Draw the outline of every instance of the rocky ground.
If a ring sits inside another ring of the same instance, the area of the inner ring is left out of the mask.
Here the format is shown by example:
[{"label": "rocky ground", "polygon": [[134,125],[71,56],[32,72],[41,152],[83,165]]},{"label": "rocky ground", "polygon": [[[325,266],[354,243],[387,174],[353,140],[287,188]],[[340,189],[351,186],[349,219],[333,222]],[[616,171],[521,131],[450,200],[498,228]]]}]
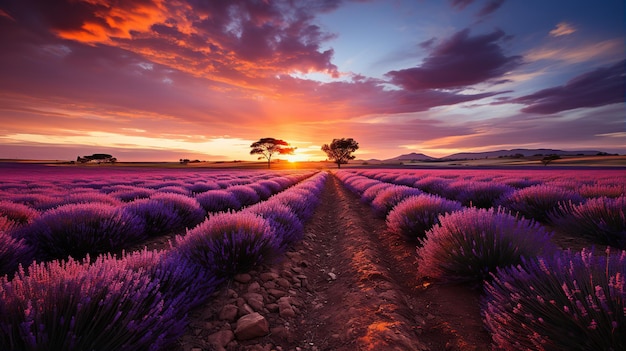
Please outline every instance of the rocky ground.
[{"label": "rocky ground", "polygon": [[238,276],[217,292],[212,300],[193,314],[188,332],[181,341],[180,350],[191,351],[218,350],[285,350],[312,350],[489,350],[489,335],[483,330],[478,304],[479,292],[466,287],[441,286],[418,280],[415,276],[415,245],[388,233],[384,220],[372,217],[370,207],[360,203],[357,197],[343,188],[335,177],[329,177],[322,195],[321,204],[305,227],[305,238],[291,249],[281,261]]}]

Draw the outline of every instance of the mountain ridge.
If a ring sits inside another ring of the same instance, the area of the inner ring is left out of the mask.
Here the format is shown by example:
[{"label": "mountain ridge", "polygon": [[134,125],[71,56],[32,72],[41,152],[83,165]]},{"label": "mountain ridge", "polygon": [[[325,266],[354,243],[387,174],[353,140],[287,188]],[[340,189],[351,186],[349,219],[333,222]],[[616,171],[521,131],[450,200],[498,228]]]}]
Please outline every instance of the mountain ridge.
[{"label": "mountain ridge", "polygon": [[396,157],[384,160],[385,161],[433,161],[456,160],[464,160],[488,158],[501,157],[520,155],[524,157],[532,156],[547,155],[571,156],[580,155],[588,156],[593,155],[597,155],[603,151],[595,150],[566,150],[539,148],[540,149],[529,149],[517,148],[515,149],[490,151],[484,152],[469,152],[457,153],[438,158],[421,153],[412,152],[407,154],[400,155]]}]

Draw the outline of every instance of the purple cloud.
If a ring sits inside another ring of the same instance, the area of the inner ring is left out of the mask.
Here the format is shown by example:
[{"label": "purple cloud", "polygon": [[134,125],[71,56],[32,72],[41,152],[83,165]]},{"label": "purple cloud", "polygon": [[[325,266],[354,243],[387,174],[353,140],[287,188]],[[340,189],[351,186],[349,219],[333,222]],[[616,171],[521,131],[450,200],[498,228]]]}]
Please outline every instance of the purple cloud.
[{"label": "purple cloud", "polygon": [[494,12],[502,6],[505,1],[506,0],[489,0],[485,6],[481,9],[477,15],[479,17],[484,17]]},{"label": "purple cloud", "polygon": [[473,0],[450,0],[452,7],[458,9],[458,10],[462,10],[469,5],[475,1]]},{"label": "purple cloud", "polygon": [[411,91],[427,89],[456,89],[498,78],[521,63],[521,58],[517,56],[506,57],[497,42],[506,37],[505,33],[499,30],[492,33],[473,37],[469,37],[469,28],[455,34],[450,38],[436,46],[420,67],[388,72],[386,76],[390,78],[392,83]]},{"label": "purple cloud", "polygon": [[616,103],[624,103],[626,94],[625,83],[626,85],[625,74],[626,60],[622,60],[614,65],[597,69],[580,75],[570,80],[564,85],[541,90],[532,94],[513,99],[504,100],[496,104],[507,103],[517,103],[529,105],[521,110],[523,112],[545,114],[549,114],[578,108],[589,107],[596,107]]}]

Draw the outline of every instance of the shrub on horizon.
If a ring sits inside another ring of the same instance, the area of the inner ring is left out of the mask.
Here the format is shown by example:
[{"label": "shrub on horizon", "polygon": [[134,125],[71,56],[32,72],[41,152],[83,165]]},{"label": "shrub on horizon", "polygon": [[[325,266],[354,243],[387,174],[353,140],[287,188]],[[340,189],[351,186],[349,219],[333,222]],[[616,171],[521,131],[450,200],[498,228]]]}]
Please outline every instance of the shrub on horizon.
[{"label": "shrub on horizon", "polygon": [[553,211],[549,216],[550,221],[556,228],[569,234],[588,238],[600,244],[608,245],[622,249],[626,249],[626,195],[622,195],[621,197],[615,198],[602,197],[589,199],[585,203],[577,204],[570,202],[560,204],[556,211]]},{"label": "shrub on horizon", "polygon": [[480,300],[484,324],[492,335],[494,347],[505,350],[626,350],[626,265],[626,251],[612,253],[607,249],[606,256],[597,256],[586,248],[579,252],[564,251],[549,257],[541,257],[536,260],[525,260],[521,265],[498,269],[491,282],[485,285],[485,296]]},{"label": "shrub on horizon", "polygon": [[545,254],[551,254],[556,250],[556,246],[550,241],[551,235],[540,225],[534,221],[518,218],[500,208],[487,210],[474,208],[468,208],[463,210],[444,215],[439,218],[440,223],[428,231],[424,239],[420,239],[421,247],[417,247],[418,276],[427,277],[446,283],[482,283],[496,268],[519,264],[523,257],[530,258]]},{"label": "shrub on horizon", "polygon": [[43,260],[64,259],[70,256],[79,259],[88,254],[97,254],[119,249],[130,244],[139,242],[145,238],[143,224],[140,218],[121,209],[106,204],[94,203],[86,204],[69,204],[47,211],[33,221],[30,225],[19,228],[14,236],[24,238],[27,244],[35,248],[36,252],[36,258]]},{"label": "shrub on horizon", "polygon": [[11,281],[0,276],[0,350],[165,350],[174,346],[178,338],[184,334],[186,322],[178,313],[179,302],[175,299],[164,299],[159,289],[159,281],[142,270],[136,271],[118,267],[108,260],[98,259],[92,264],[88,257],[81,262],[70,259],[66,262],[34,263],[25,270],[20,270]]},{"label": "shrub on horizon", "polygon": [[422,190],[406,186],[398,185],[394,185],[378,192],[376,196],[373,200],[370,205],[375,215],[380,218],[385,218],[390,211],[400,202],[410,196],[415,196],[423,194]]},{"label": "shrub on horizon", "polygon": [[212,213],[221,212],[232,210],[236,211],[241,209],[242,205],[239,201],[234,194],[226,190],[211,190],[197,195],[195,198],[200,204],[208,213]]},{"label": "shrub on horizon", "polygon": [[255,214],[246,211],[233,213],[217,213],[193,229],[188,231],[186,236],[176,236],[176,245],[174,249],[181,258],[186,259],[198,266],[212,276],[223,278],[230,278],[236,274],[245,272],[259,264],[270,262],[275,259],[280,247],[280,242],[273,232],[267,220]]},{"label": "shrub on horizon", "polygon": [[577,204],[585,200],[574,191],[548,185],[537,185],[517,190],[511,193],[506,197],[499,201],[500,204],[514,212],[517,212],[527,218],[542,222],[546,222],[550,212],[556,209],[561,202],[571,202]]},{"label": "shrub on horizon", "polygon": [[460,210],[464,207],[458,202],[446,199],[436,195],[422,194],[421,195],[408,197],[396,205],[390,212],[387,217],[387,224],[389,229],[393,232],[410,240],[417,240],[424,237],[426,232],[439,222],[439,216],[448,213],[456,212]]}]

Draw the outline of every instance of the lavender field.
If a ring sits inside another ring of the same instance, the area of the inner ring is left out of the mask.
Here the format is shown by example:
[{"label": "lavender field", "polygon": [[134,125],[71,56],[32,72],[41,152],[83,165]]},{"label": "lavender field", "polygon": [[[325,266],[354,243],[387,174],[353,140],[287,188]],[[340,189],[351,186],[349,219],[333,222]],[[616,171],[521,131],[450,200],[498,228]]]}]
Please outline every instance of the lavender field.
[{"label": "lavender field", "polygon": [[[353,169],[328,172],[313,170],[279,171],[241,170],[92,169],[31,167],[10,169],[0,176],[0,350],[170,350],[188,327],[188,314],[202,304],[210,303],[211,295],[238,274],[281,259],[292,246],[304,239],[306,224],[314,215],[328,177],[334,177],[372,210],[364,214],[386,222],[388,236],[395,236],[416,247],[414,275],[438,284],[465,284],[482,291],[481,308],[484,325],[491,335],[494,348],[512,350],[602,349],[615,350],[626,348],[626,176],[622,171],[590,170],[563,171],[535,170],[421,170]],[[169,244],[155,250],[135,249],[161,236],[171,237]],[[562,238],[580,242],[580,247],[568,248]]]}]

